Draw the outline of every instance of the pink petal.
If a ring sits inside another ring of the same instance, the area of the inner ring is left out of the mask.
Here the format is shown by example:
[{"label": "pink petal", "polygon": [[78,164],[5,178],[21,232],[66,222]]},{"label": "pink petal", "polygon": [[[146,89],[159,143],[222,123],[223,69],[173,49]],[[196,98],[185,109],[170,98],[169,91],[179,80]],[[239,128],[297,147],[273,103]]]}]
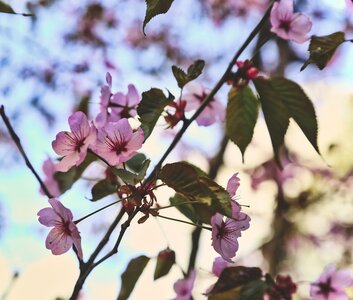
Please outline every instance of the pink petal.
[{"label": "pink petal", "polygon": [[127,147],[129,150],[130,151],[135,151],[141,148],[144,140],[144,135],[143,130],[139,127],[133,134],[131,139],[128,144]]},{"label": "pink petal", "polygon": [[38,221],[43,225],[48,227],[52,227],[56,225],[61,223],[61,219],[59,215],[54,211],[55,210],[49,207],[48,207],[40,210],[37,214],[39,216]]},{"label": "pink petal", "polygon": [[56,213],[62,218],[64,222],[70,222],[73,220],[73,216],[71,211],[67,208],[58,200],[54,198],[52,198],[48,200],[50,204],[53,208]]},{"label": "pink petal", "polygon": [[73,243],[73,242],[72,238],[68,235],[61,229],[57,227],[54,227],[49,233],[46,239],[46,248],[51,250],[54,255],[59,255],[64,253],[68,251],[71,247]]},{"label": "pink petal", "polygon": [[106,74],[106,81],[110,89],[112,86],[112,77],[110,73],[108,71]]},{"label": "pink petal", "polygon": [[215,276],[219,277],[223,270],[228,266],[228,262],[226,261],[221,257],[217,257],[214,261],[213,264],[212,271]]},{"label": "pink petal", "polygon": [[131,127],[127,119],[123,118],[117,122],[112,123],[108,123],[105,127],[105,129],[106,133],[112,137],[118,136],[119,139],[122,139],[126,141],[130,140],[132,138],[133,132]]},{"label": "pink petal", "polygon": [[112,98],[112,102],[113,104],[117,104],[122,106],[126,106],[128,104],[128,100],[126,96],[123,93],[119,92],[115,94],[114,94]]},{"label": "pink petal", "polygon": [[129,84],[128,87],[128,91],[127,95],[128,103],[129,107],[136,106],[141,101],[140,97],[136,88],[133,84]]},{"label": "pink petal", "polygon": [[83,254],[81,244],[81,237],[76,225],[73,223],[71,223],[69,229],[70,227],[71,235],[72,239],[75,246],[77,250],[78,255],[82,261],[83,259]]},{"label": "pink petal", "polygon": [[74,141],[74,137],[72,133],[65,131],[61,131],[63,132],[59,132],[56,136],[56,138],[52,143],[52,147],[55,152],[59,155],[63,156],[73,154],[75,151],[76,145]]},{"label": "pink petal", "polygon": [[89,123],[86,116],[83,112],[79,111],[77,111],[70,116],[68,121],[71,130],[74,135],[82,138],[87,136],[89,134],[90,128]]},{"label": "pink petal", "polygon": [[95,124],[98,129],[99,129],[105,126],[107,122],[108,116],[108,112],[106,111],[100,111],[102,112],[98,113],[95,119]]},{"label": "pink petal", "polygon": [[100,110],[103,111],[107,109],[109,104],[109,102],[111,95],[111,91],[109,87],[110,86],[103,86],[101,87],[100,96]]},{"label": "pink petal", "polygon": [[312,23],[308,17],[300,13],[297,13],[291,24],[291,28],[289,34],[288,32],[289,39],[299,43],[303,43],[309,39],[307,35],[310,30],[311,30],[312,24]]},{"label": "pink petal", "polygon": [[238,173],[235,173],[228,181],[227,186],[227,190],[230,196],[233,197],[235,196],[238,188],[239,188],[240,184],[240,179],[238,177]]},{"label": "pink petal", "polygon": [[80,154],[77,152],[74,153],[66,156],[56,165],[56,170],[62,172],[66,172],[72,167],[77,164],[75,163],[80,160]]}]

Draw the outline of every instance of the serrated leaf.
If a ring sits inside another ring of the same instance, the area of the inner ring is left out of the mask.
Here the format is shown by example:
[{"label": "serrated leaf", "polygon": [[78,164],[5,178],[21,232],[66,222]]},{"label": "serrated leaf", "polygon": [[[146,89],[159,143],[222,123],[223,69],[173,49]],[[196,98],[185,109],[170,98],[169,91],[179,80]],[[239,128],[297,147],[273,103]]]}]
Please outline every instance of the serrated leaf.
[{"label": "serrated leaf", "polygon": [[136,155],[131,158],[131,159],[126,162],[126,166],[134,172],[139,172],[142,168],[143,164],[145,161],[147,159],[145,154],[141,153],[137,153]]},{"label": "serrated leaf", "polygon": [[270,136],[274,152],[276,162],[280,165],[279,154],[280,149],[284,143],[284,137],[289,125],[289,115],[287,109],[282,101],[282,98],[278,95],[276,91],[273,87],[270,80],[259,78],[255,78],[253,82],[260,97],[260,100],[266,123]]},{"label": "serrated leaf", "polygon": [[301,86],[294,82],[285,78],[280,77],[276,77],[271,80],[272,85],[277,94],[278,93],[287,109],[290,117],[294,119],[316,151],[320,154],[319,148],[317,143],[318,127],[315,110],[313,105],[310,99],[305,93],[301,87]]},{"label": "serrated leaf", "polygon": [[7,4],[2,1],[0,1],[0,11],[1,13],[16,14],[15,12],[10,5]]},{"label": "serrated leaf", "polygon": [[88,153],[86,157],[82,163],[77,167],[75,166],[71,168],[66,172],[56,172],[54,175],[55,180],[58,182],[59,188],[62,195],[65,191],[66,191],[71,188],[74,183],[79,179],[84,171],[92,162],[96,160],[96,158],[93,154],[89,153]]},{"label": "serrated leaf", "polygon": [[231,216],[231,208],[229,195],[225,189],[209,178],[208,178],[206,174],[198,168],[186,162],[178,162],[176,163],[168,164],[164,166],[159,174],[159,178],[166,184],[185,197],[190,201],[197,201],[210,207],[210,213],[214,213],[218,212],[227,216]]},{"label": "serrated leaf", "polygon": [[175,263],[175,252],[168,248],[158,253],[157,259],[156,266],[154,274],[154,280],[156,280],[168,274],[170,270]]},{"label": "serrated leaf", "polygon": [[254,267],[235,266],[237,267],[229,267],[224,269],[220,275],[218,279],[210,293],[212,295],[230,290],[234,288],[240,287],[252,281],[261,279],[262,275],[261,269]]},{"label": "serrated leaf", "polygon": [[113,173],[122,179],[125,183],[134,185],[142,181],[146,175],[146,173],[150,163],[150,160],[148,159],[144,161],[139,172],[138,173],[134,173],[124,169],[112,169]]},{"label": "serrated leaf", "polygon": [[308,50],[310,54],[308,60],[304,64],[301,69],[302,72],[308,65],[312,63],[316,65],[320,70],[324,69],[334,54],[337,49],[341,44],[345,42],[345,32],[336,32],[326,36],[312,36],[311,39]]},{"label": "serrated leaf", "polygon": [[121,287],[119,295],[117,299],[118,300],[127,300],[134,288],[136,283],[143,271],[150,259],[149,257],[143,255],[138,257],[131,260],[128,265],[126,269],[121,276]]},{"label": "serrated leaf", "polygon": [[113,184],[109,181],[105,179],[99,181],[92,187],[91,194],[92,192],[92,197],[91,201],[96,201],[114,193],[117,192],[118,188],[118,186],[117,184]]},{"label": "serrated leaf", "polygon": [[173,2],[173,0],[145,0],[146,2],[147,9],[146,10],[146,14],[143,23],[143,31],[145,35],[145,27],[150,20],[154,17],[160,14],[163,14],[167,12],[171,6]]},{"label": "serrated leaf", "polygon": [[205,64],[206,63],[202,60],[196,60],[193,64],[188,67],[187,74],[185,71],[178,67],[174,65],[172,67],[172,71],[177,82],[179,87],[182,88],[189,82],[197,78],[201,74]]},{"label": "serrated leaf", "polygon": [[148,91],[142,93],[142,99],[137,108],[137,112],[141,123],[141,127],[144,132],[145,141],[149,137],[159,118],[165,107],[174,100],[174,97],[170,92],[167,98],[161,89],[153,88]]},{"label": "serrated leaf", "polygon": [[245,88],[239,89],[232,87],[228,95],[228,103],[226,111],[226,132],[231,141],[233,141],[239,148],[242,154],[243,160],[244,163],[244,154],[247,147],[250,143],[253,137],[254,129],[258,116],[259,109],[259,105],[258,101],[256,97],[249,86],[243,87]]}]

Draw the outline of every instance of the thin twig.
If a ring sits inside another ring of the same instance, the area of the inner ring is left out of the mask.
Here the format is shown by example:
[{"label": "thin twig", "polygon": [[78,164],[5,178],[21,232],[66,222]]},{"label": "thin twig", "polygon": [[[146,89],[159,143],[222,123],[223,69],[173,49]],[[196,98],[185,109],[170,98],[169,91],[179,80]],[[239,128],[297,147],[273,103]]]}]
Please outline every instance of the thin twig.
[{"label": "thin twig", "polygon": [[209,230],[213,230],[209,227],[205,226],[195,223],[190,222],[177,219],[165,216],[160,215],[156,215],[156,217],[158,217],[169,220],[182,223],[194,226],[199,228]]},{"label": "thin twig", "polygon": [[35,177],[39,183],[43,191],[46,195],[49,198],[53,198],[53,197],[44,183],[34,168],[29,159],[21,143],[20,139],[14,130],[10,122],[10,121],[5,112],[5,109],[3,105],[1,105],[0,110],[0,114],[5,124],[12,139],[16,145],[21,155],[24,159],[27,167],[28,167]]}]

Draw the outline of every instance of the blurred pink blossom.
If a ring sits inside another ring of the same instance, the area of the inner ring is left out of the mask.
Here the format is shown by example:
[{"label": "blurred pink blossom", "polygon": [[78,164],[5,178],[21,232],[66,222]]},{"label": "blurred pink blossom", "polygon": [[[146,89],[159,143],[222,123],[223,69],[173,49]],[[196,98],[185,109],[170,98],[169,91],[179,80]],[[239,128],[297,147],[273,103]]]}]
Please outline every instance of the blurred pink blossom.
[{"label": "blurred pink blossom", "polygon": [[141,148],[144,140],[144,134],[141,128],[134,132],[133,131],[127,119],[125,118],[115,122],[111,122],[107,123],[104,127],[98,130],[98,136],[96,146],[94,150],[95,152],[107,161],[110,165],[115,166],[127,161],[135,155],[137,150]]},{"label": "blurred pink blossom", "polygon": [[[213,124],[218,121],[223,121],[225,116],[225,109],[221,102],[217,98],[213,98],[211,102],[207,105],[203,112],[197,117],[196,121],[199,126],[208,126]],[[185,93],[182,98],[183,100],[187,102],[186,107],[186,111],[196,110],[208,95],[210,91],[202,86],[201,84],[193,82],[189,82],[185,87]]]},{"label": "blurred pink blossom", "polygon": [[50,198],[49,202],[52,208],[45,208],[40,210],[37,214],[39,216],[38,221],[45,226],[50,227],[54,227],[49,233],[46,239],[46,248],[51,250],[54,255],[58,255],[62,254],[66,252],[74,245],[81,260],[83,259],[83,255],[81,245],[81,239],[80,234],[76,225],[73,221],[73,216],[70,210],[63,206],[60,201],[55,198]]},{"label": "blurred pink blossom", "polygon": [[186,278],[177,280],[174,284],[173,288],[177,295],[175,299],[173,300],[188,300],[190,299],[196,276],[196,274],[194,270],[192,270]]},{"label": "blurred pink blossom", "polygon": [[228,262],[221,257],[216,257],[213,263],[212,272],[215,276],[219,277],[223,270],[228,266]]},{"label": "blurred pink blossom", "polygon": [[56,170],[59,171],[64,172],[68,171],[74,165],[79,166],[87,155],[87,150],[89,146],[95,143],[96,137],[96,129],[93,124],[90,125],[85,114],[79,111],[74,113],[69,117],[68,121],[70,126],[71,132],[64,131],[60,132],[56,135],[56,139],[52,142],[52,146],[55,152],[59,155],[64,156],[62,160],[56,165]]},{"label": "blurred pink blossom", "polygon": [[[61,194],[59,187],[58,182],[55,180],[54,175],[56,171],[55,165],[52,160],[49,158],[44,161],[44,162],[42,166],[43,171],[45,175],[45,178],[44,183],[47,188],[52,196],[57,197]],[[44,193],[42,189],[40,190],[41,194],[45,194]]]},{"label": "blurred pink blossom", "polygon": [[346,288],[353,285],[353,279],[350,270],[342,270],[336,271],[336,265],[327,265],[324,271],[316,281],[311,284],[310,293],[312,299],[317,300],[347,300],[349,299],[345,291]]},{"label": "blurred pink blossom", "polygon": [[300,43],[302,43],[309,39],[308,38],[307,34],[311,31],[312,23],[309,18],[305,15],[301,13],[294,13],[293,4],[293,0],[280,0],[279,2],[275,2],[272,9],[270,18],[272,26],[271,31],[278,35],[280,37],[286,40],[291,40]]}]

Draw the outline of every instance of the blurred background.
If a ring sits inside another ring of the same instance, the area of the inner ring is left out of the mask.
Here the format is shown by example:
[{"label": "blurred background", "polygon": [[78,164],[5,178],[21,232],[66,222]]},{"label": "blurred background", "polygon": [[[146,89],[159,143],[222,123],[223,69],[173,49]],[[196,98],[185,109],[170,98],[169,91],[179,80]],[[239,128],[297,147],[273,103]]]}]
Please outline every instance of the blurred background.
[{"label": "blurred background", "polygon": [[[50,144],[57,132],[68,129],[67,118],[74,110],[83,110],[93,119],[99,111],[99,93],[107,71],[113,76],[113,91],[126,93],[128,84],[133,83],[140,93],[154,87],[170,90],[175,96],[180,93],[170,68],[174,64],[186,67],[196,59],[206,60],[205,72],[197,81],[210,88],[217,82],[235,52],[261,17],[268,4],[268,0],[177,0],[166,15],[157,16],[146,27],[146,36],[141,32],[146,3],[141,0],[119,1],[57,0],[13,1],[6,2],[17,12],[33,13],[34,17],[0,14],[0,100],[13,124],[33,165],[43,177],[42,164],[48,157],[56,158]],[[340,267],[352,267],[353,199],[353,141],[351,137],[353,128],[353,46],[348,43],[341,46],[326,69],[320,72],[314,65],[301,72],[300,67],[307,58],[308,43],[299,45],[270,36],[268,23],[257,38],[242,56],[244,60],[250,57],[263,73],[270,75],[283,75],[301,84],[314,103],[319,121],[319,145],[323,155],[319,157],[296,125],[292,123],[286,137],[288,152],[282,173],[274,165],[269,136],[262,116],[258,119],[253,140],[242,163],[240,151],[234,144],[224,144],[224,162],[215,178],[225,187],[229,177],[238,171],[241,182],[239,203],[251,206],[243,209],[252,217],[251,226],[240,239],[240,248],[235,261],[235,265],[258,266],[273,274],[290,274],[298,284],[297,299],[308,299],[309,283],[317,278],[326,264],[335,263]],[[42,208],[48,206],[46,197],[40,194],[38,183],[25,165],[2,122],[0,128],[0,295],[5,299],[53,299],[70,295],[78,273],[78,267],[72,252],[55,257],[46,249],[44,243],[48,230],[38,223],[36,214]],[[193,227],[187,225],[151,218],[141,226],[134,222],[124,239],[118,254],[94,270],[84,286],[81,299],[116,299],[120,285],[120,276],[130,259],[140,254],[154,257],[167,246],[176,251],[176,259],[181,268],[187,269]],[[298,0],[295,7],[311,17],[313,24],[311,34],[325,35],[344,30],[348,38],[353,38],[353,5],[343,0],[332,1]],[[188,160],[207,171],[223,140],[224,123],[200,128],[194,123],[167,161]],[[79,218],[117,198],[111,195],[97,202],[89,201],[94,180],[105,176],[103,167],[93,164],[76,184],[59,199]],[[155,262],[151,260],[130,299],[170,299],[174,297],[173,284],[183,274],[175,265],[170,274],[154,282],[152,278]],[[211,274],[212,260],[217,256],[211,246],[210,232],[202,232],[196,267],[197,277],[194,299],[206,299],[201,294],[217,279]],[[89,255],[119,209],[115,206],[80,223],[85,258]],[[166,130],[167,125],[162,117],[155,131],[141,151],[155,163],[162,155],[178,128]],[[164,187],[157,192],[158,204],[167,205],[173,192]],[[226,105],[229,86],[224,86],[217,96]],[[165,215],[183,219],[182,215],[174,209],[168,209]],[[257,49],[265,37],[271,38],[262,49]]]}]

